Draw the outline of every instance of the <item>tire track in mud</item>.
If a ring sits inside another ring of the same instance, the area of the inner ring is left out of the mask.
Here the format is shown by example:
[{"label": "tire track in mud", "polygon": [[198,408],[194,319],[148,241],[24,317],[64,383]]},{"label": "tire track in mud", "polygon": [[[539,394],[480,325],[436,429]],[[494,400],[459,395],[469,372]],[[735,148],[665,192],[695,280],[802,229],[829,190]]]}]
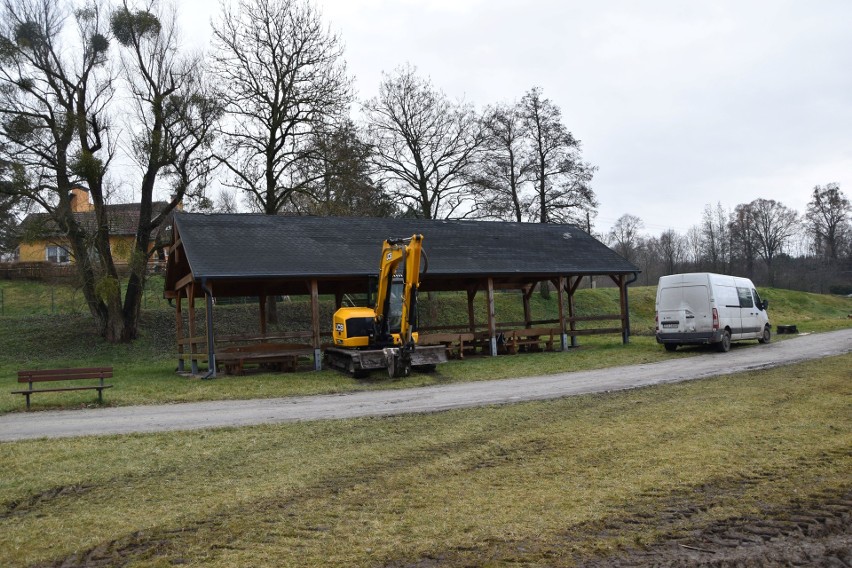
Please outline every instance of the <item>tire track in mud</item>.
[{"label": "tire track in mud", "polygon": [[[203,541],[212,543],[209,556],[214,556],[217,550],[239,549],[234,542],[242,535],[233,533],[227,525],[232,517],[244,515],[264,519],[260,522],[277,523],[280,518],[295,519],[299,507],[330,494],[342,494],[369,479],[376,480],[389,473],[405,468],[416,468],[459,452],[473,453],[493,439],[493,433],[487,430],[449,443],[424,447],[399,455],[368,468],[333,473],[294,493],[220,509],[179,528],[159,528],[137,531],[78,552],[46,561],[29,564],[33,568],[77,568],[122,567],[139,561],[162,558],[171,564],[184,564],[192,544],[181,538],[189,536],[191,540],[204,533]],[[307,526],[296,521],[286,528],[290,534],[307,537],[328,528]],[[37,514],[38,506],[47,501],[31,498],[32,506],[26,513]],[[19,514],[24,514],[23,507]]]},{"label": "tire track in mud", "polygon": [[40,507],[57,499],[63,498],[80,496],[89,492],[96,488],[96,485],[90,484],[77,484],[51,488],[41,492],[22,499],[5,503],[0,503],[0,521],[15,516],[23,516]]},{"label": "tire track in mud", "polygon": [[824,494],[813,496],[809,501],[792,503],[790,507],[768,511],[759,516],[736,517],[717,521],[691,531],[689,535],[660,542],[644,549],[628,550],[621,554],[580,562],[579,566],[587,568],[601,568],[605,567],[626,568],[654,566],[720,568],[731,566],[803,566],[852,567],[852,490],[848,490],[840,495]]},{"label": "tire track in mud", "polygon": [[[384,564],[384,568],[422,568],[512,564],[531,565],[629,568],[655,566],[720,568],[738,566],[811,566],[852,567],[852,486],[832,491],[824,491],[793,499],[786,504],[768,507],[759,515],[730,517],[720,520],[708,520],[707,516],[722,501],[734,501],[759,485],[769,485],[797,474],[797,463],[788,467],[717,480],[671,493],[649,491],[641,494],[631,506],[604,520],[582,523],[546,540],[529,538],[511,541],[494,540],[473,548],[456,548],[438,551],[418,559],[400,559]],[[618,541],[645,539],[650,534],[658,535],[656,542],[603,555],[575,551],[619,547]],[[799,464],[836,463],[852,456],[848,448],[797,460]]]}]

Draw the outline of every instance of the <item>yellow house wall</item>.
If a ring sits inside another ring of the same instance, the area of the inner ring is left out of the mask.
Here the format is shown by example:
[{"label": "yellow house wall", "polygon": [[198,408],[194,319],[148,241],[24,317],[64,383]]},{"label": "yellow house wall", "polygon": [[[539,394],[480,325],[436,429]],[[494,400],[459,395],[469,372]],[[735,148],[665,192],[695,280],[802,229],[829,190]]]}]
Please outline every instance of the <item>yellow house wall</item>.
[{"label": "yellow house wall", "polygon": [[19,247],[19,261],[24,262],[31,262],[46,261],[46,253],[45,251],[46,243],[42,242],[37,242],[33,243],[21,243]]},{"label": "yellow house wall", "polygon": [[[19,262],[41,262],[46,261],[46,247],[58,244],[64,244],[70,253],[70,247],[62,241],[53,241],[39,240],[27,243],[21,243],[19,247]],[[114,236],[109,239],[115,262],[122,263],[128,263],[133,246],[134,238],[130,236]],[[149,246],[149,252],[153,246],[153,242]],[[72,264],[74,260],[72,256],[71,260]]]}]

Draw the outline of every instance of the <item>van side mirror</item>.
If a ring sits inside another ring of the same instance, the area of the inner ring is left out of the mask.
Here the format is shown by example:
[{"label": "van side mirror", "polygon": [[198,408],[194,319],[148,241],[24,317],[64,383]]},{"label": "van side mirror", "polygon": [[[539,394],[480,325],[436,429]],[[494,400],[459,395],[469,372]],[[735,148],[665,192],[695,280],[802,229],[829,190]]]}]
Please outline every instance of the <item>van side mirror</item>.
[{"label": "van side mirror", "polygon": [[761,306],[761,310],[766,311],[768,307],[768,300],[763,300]]}]

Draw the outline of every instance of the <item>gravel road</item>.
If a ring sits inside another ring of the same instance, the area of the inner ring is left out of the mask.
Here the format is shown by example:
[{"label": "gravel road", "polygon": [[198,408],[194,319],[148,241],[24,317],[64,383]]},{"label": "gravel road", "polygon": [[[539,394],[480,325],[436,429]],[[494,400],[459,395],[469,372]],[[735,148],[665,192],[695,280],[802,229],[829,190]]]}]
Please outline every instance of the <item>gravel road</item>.
[{"label": "gravel road", "polygon": [[707,353],[692,358],[613,368],[502,380],[484,381],[398,390],[359,392],[346,394],[235,401],[222,401],[7,414],[0,417],[0,441],[184,430],[301,421],[434,412],[443,410],[556,398],[678,382],[790,364],[852,351],[852,328],[832,332],[807,335],[767,345],[735,345],[729,353]]}]

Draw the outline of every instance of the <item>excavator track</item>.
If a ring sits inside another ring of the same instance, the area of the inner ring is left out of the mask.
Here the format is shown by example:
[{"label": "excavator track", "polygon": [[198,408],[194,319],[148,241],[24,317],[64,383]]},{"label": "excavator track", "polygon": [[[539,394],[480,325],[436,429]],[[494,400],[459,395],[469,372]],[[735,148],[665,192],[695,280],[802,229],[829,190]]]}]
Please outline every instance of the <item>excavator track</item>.
[{"label": "excavator track", "polygon": [[[348,374],[356,378],[364,378],[373,371],[381,369],[391,369],[397,378],[408,374],[401,370],[398,364],[394,359],[394,351],[398,352],[399,348],[383,349],[368,349],[364,350],[330,347],[325,349],[325,362],[330,367]],[[410,356],[410,368],[416,371],[428,372],[434,370],[436,365],[447,361],[446,347],[440,345],[435,346],[419,346],[408,352]]]}]

